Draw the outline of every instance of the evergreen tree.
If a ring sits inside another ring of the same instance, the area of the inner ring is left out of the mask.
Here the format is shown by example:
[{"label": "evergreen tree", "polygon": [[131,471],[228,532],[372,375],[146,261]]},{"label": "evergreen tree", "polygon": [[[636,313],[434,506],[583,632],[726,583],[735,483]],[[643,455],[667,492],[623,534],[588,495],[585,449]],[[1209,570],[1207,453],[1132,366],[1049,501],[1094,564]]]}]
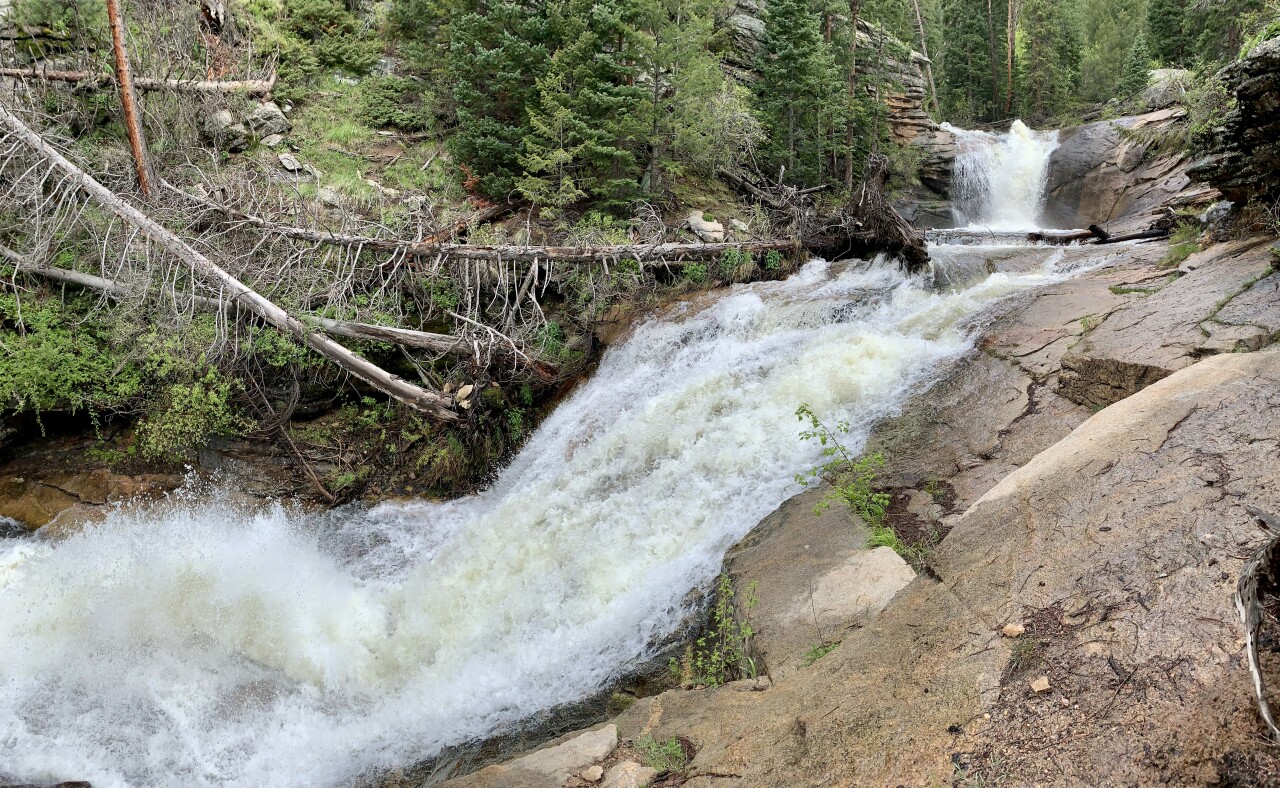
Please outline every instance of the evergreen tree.
[{"label": "evergreen tree", "polygon": [[1080,69],[1081,98],[1091,102],[1104,102],[1117,94],[1126,58],[1134,41],[1146,29],[1148,22],[1144,0],[1082,0],[1080,16],[1082,20],[1083,54]]},{"label": "evergreen tree", "polygon": [[533,131],[526,108],[540,96],[536,76],[548,72],[555,41],[545,5],[521,0],[466,0],[468,8],[455,16],[449,25],[449,52],[447,75],[455,105],[458,127],[450,142],[451,155],[477,179],[479,190],[496,198],[507,198],[524,171],[519,159],[524,138]]},{"label": "evergreen tree", "polygon": [[1137,95],[1147,88],[1150,81],[1150,54],[1144,33],[1139,33],[1129,50],[1123,69],[1122,76],[1118,87],[1122,98],[1129,98]]},{"label": "evergreen tree", "polygon": [[758,69],[760,78],[755,85],[757,101],[768,137],[766,159],[771,166],[785,166],[790,180],[813,182],[821,177],[824,155],[829,145],[825,132],[832,130],[831,103],[837,86],[844,85],[837,70],[830,42],[824,40],[820,17],[807,0],[770,0],[765,8],[763,37]]},{"label": "evergreen tree", "polygon": [[942,9],[942,26],[947,32],[940,54],[941,64],[939,86],[945,116],[960,124],[996,120],[1002,113],[1000,103],[992,88],[993,74],[997,73],[1003,58],[1004,47],[999,48],[999,56],[994,62],[992,56],[992,33],[987,0],[945,0]]},{"label": "evergreen tree", "polygon": [[1077,78],[1081,54],[1076,25],[1078,20],[1060,0],[1024,0],[1020,16],[1021,35],[1024,42],[1020,58],[1023,99],[1023,116],[1034,119],[1047,119],[1070,109],[1078,98]]},{"label": "evergreen tree", "polygon": [[1190,0],[1150,0],[1147,17],[1147,25],[1150,38],[1150,47],[1156,60],[1162,65],[1168,67],[1181,67],[1187,64],[1190,54],[1190,44],[1187,21],[1187,12]]},{"label": "evergreen tree", "polygon": [[623,0],[570,0],[555,11],[553,22],[557,39],[566,42],[554,55],[545,76],[537,80],[537,96],[528,103],[529,133],[525,136],[520,161],[528,174],[520,183],[521,191],[535,199],[540,195],[584,193],[604,209],[617,210],[625,206],[637,193],[640,170],[636,153],[644,136],[643,107],[646,91],[637,84],[639,45],[634,3]]}]

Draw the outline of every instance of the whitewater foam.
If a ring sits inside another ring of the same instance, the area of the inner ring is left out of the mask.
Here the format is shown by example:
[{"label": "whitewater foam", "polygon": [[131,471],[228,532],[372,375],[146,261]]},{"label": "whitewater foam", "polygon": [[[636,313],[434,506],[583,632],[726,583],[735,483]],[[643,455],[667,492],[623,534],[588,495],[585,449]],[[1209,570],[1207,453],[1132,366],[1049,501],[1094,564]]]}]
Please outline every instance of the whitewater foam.
[{"label": "whitewater foam", "polygon": [[0,547],[0,778],[28,781],[86,779],[96,786],[177,785],[313,786],[345,784],[368,770],[402,765],[502,729],[551,706],[586,696],[642,659],[685,616],[686,593],[713,580],[725,550],[797,489],[792,476],[819,461],[818,448],[799,441],[795,408],[807,402],[821,417],[851,422],[850,445],[858,451],[870,428],[972,345],[975,314],[1004,296],[1065,277],[1053,259],[1032,271],[956,275],[943,293],[885,263],[838,266],[815,260],[787,281],[735,286],[705,305],[646,323],[605,355],[595,376],[548,418],[488,492],[449,503],[387,503],[369,509],[347,508],[315,519],[278,505],[250,513],[214,495],[179,496],[149,508],[117,510],[104,521],[60,542],[9,541]]},{"label": "whitewater foam", "polygon": [[1050,157],[1058,145],[1058,131],[1034,131],[1017,119],[1006,134],[960,129],[946,123],[941,126],[955,136],[956,150],[953,167],[951,193],[953,212],[958,225],[1000,231],[1028,231],[1040,228],[1045,201]]}]

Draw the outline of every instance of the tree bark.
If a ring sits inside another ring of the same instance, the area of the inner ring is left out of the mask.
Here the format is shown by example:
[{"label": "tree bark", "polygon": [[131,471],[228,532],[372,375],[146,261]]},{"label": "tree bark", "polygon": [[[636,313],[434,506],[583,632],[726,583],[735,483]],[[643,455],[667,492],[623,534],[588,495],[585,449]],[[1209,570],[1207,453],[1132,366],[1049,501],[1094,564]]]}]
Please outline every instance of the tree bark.
[{"label": "tree bark", "polygon": [[[267,80],[218,81],[200,80],[161,79],[134,76],[132,82],[136,91],[150,91],[169,90],[174,92],[219,94],[240,93],[249,96],[262,96],[270,93],[277,78],[273,75]],[[0,68],[0,78],[53,81],[77,84],[85,83],[100,88],[117,85],[116,79],[109,75],[96,74],[86,71],[53,70],[42,67],[38,69],[34,68]]]},{"label": "tree bark", "polygon": [[106,0],[114,53],[117,80],[127,132],[135,164],[140,191],[145,196],[150,196],[153,174],[148,155],[143,128],[139,113],[137,97],[134,87],[124,37],[123,20],[118,0]]},{"label": "tree bark", "polygon": [[227,301],[244,307],[278,329],[287,333],[348,372],[395,399],[444,421],[457,420],[452,399],[407,382],[372,363],[326,336],[310,329],[302,322],[238,280],[180,238],[128,203],[74,165],[43,140],[5,106],[0,105],[0,124],[59,172],[74,182],[91,200],[114,214],[191,268],[194,273],[215,284],[229,295]]},{"label": "tree bark", "polygon": [[850,117],[846,124],[846,145],[845,172],[844,176],[846,191],[852,192],[855,184],[854,159],[853,151],[856,141],[856,125],[853,118],[853,107],[856,102],[857,72],[857,63],[858,23],[860,15],[861,0],[850,0],[850,35],[847,89]]},{"label": "tree bark", "polygon": [[912,0],[917,24],[917,28],[920,38],[921,52],[928,61],[925,66],[925,71],[928,81],[935,114],[940,114],[940,108],[935,81],[928,49],[926,29],[923,20],[919,0]]}]

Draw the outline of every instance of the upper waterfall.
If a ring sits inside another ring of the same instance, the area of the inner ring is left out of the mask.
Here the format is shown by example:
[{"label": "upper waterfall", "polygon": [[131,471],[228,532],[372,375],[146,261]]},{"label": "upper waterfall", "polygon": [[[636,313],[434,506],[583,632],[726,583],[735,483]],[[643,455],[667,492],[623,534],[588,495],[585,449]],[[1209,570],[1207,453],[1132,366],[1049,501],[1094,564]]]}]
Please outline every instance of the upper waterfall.
[{"label": "upper waterfall", "polygon": [[1050,156],[1058,145],[1058,130],[1034,131],[1018,119],[1005,134],[960,129],[947,124],[942,127],[955,135],[957,147],[952,178],[953,210],[958,226],[980,226],[995,230],[1020,231],[1041,228]]}]

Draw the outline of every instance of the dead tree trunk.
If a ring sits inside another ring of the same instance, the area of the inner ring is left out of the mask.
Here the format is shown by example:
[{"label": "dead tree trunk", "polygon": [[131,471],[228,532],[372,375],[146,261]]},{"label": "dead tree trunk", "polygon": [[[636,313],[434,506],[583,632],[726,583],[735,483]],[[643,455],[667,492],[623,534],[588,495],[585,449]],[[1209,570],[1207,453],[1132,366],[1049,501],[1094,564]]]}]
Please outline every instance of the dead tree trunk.
[{"label": "dead tree trunk", "polygon": [[139,114],[137,98],[133,83],[124,37],[123,21],[118,0],[106,0],[107,9],[112,38],[117,78],[126,127],[135,164],[140,191],[145,196],[150,196],[153,177],[147,151],[143,128]]},{"label": "dead tree trunk", "polygon": [[935,115],[941,113],[934,75],[928,49],[927,36],[920,5],[919,0],[912,0],[921,46],[921,53],[926,58],[925,73],[927,77]]},{"label": "dead tree trunk", "polygon": [[[183,93],[225,94],[240,93],[249,96],[262,96],[270,93],[277,78],[273,75],[270,79],[229,81],[162,79],[133,76],[132,83],[136,91],[155,91],[166,90]],[[117,85],[116,79],[112,76],[83,71],[52,70],[43,67],[33,68],[0,68],[0,77],[12,79],[49,81],[92,85],[99,88]]]},{"label": "dead tree trunk", "polygon": [[51,147],[6,107],[0,104],[0,124],[61,174],[77,185],[93,202],[108,210],[189,267],[197,275],[216,285],[226,294],[228,302],[245,308],[265,321],[295,338],[350,373],[390,396],[414,408],[446,421],[457,420],[451,399],[407,382],[381,368],[320,333],[308,329],[305,324],[238,280],[180,238],[106,188]]}]

